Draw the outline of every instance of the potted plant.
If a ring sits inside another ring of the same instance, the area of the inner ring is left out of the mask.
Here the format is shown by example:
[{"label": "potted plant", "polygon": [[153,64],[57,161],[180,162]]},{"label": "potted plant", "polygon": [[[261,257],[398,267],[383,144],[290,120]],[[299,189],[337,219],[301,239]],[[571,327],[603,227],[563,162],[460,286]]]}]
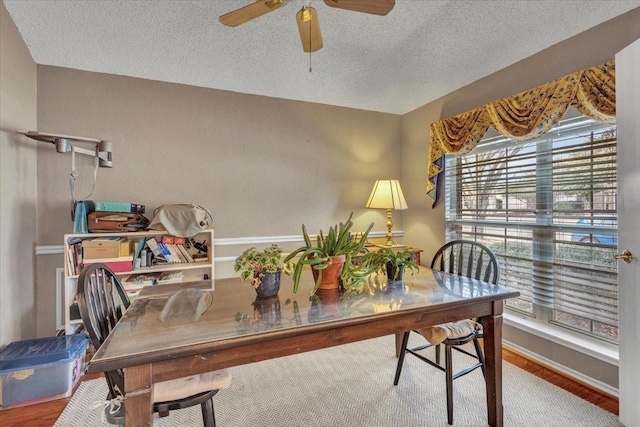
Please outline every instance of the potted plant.
[{"label": "potted plant", "polygon": [[[330,227],[326,236],[321,229],[313,243],[303,223],[302,228],[304,245],[290,253],[284,260],[286,273],[292,276],[294,287],[292,292],[297,293],[303,268],[306,265],[310,266],[314,275],[315,285],[311,293],[312,296],[319,288],[326,289],[334,289],[339,288],[341,284],[349,287],[357,285],[369,272],[364,265],[352,263],[352,259],[363,251],[367,237],[374,224],[370,224],[359,240],[352,238],[350,231],[353,224],[352,220],[353,212],[346,221]],[[295,256],[300,256],[295,262],[293,260]]]},{"label": "potted plant", "polygon": [[382,273],[386,273],[389,282],[398,280],[402,280],[405,269],[411,270],[412,274],[419,271],[419,266],[412,259],[412,253],[409,251],[399,251],[389,247],[383,247],[378,250],[370,252],[363,256],[363,262],[370,270]]},{"label": "potted plant", "polygon": [[280,285],[280,278],[283,267],[282,250],[278,245],[273,244],[262,251],[258,251],[254,246],[244,251],[240,256],[236,258],[234,265],[234,270],[240,273],[240,278],[244,281],[250,279],[250,283],[256,290],[258,297],[268,297],[277,295]]}]

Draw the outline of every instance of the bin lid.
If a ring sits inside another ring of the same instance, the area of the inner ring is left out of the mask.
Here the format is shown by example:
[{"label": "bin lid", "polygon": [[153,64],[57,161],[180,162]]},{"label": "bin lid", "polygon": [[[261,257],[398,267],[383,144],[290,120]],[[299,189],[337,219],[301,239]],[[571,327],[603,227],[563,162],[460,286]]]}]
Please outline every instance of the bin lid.
[{"label": "bin lid", "polygon": [[50,337],[13,342],[9,344],[0,351],[0,373],[33,368],[79,357],[88,348],[88,339],[82,332],[77,334],[54,337]]}]

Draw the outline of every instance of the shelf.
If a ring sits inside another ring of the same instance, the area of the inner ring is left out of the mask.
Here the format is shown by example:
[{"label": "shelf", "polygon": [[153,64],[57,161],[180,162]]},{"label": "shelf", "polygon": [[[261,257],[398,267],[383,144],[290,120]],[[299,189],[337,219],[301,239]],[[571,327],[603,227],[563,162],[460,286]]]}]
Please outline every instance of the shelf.
[{"label": "shelf", "polygon": [[[64,235],[64,261],[65,267],[64,288],[65,320],[64,330],[67,334],[75,332],[82,323],[82,319],[72,319],[76,314],[72,313],[70,307],[75,297],[79,274],[69,274],[69,270],[74,269],[76,264],[82,262],[80,258],[72,258],[78,250],[79,243],[85,240],[108,237],[125,237],[131,242],[138,242],[144,238],[155,238],[159,241],[162,236],[170,234],[165,231],[140,231],[136,232],[69,234]],[[213,243],[214,235],[213,229],[208,229],[197,234],[194,239],[199,242],[206,242],[208,258],[203,261],[188,263],[176,263],[158,264],[151,267],[144,267],[134,270],[114,273],[120,278],[132,274],[139,274],[178,271],[185,271],[185,277],[180,284],[185,284],[208,277],[213,289],[214,267]],[[127,291],[131,298],[135,297],[135,292]],[[129,268],[125,264],[123,268]]]},{"label": "shelf", "polygon": [[[168,271],[179,270],[183,270],[206,269],[210,268],[211,264],[210,262],[196,262],[192,263],[179,263],[163,264],[162,266],[148,267],[144,267],[135,270],[122,272],[115,272],[114,274],[117,276],[124,276],[132,274],[140,274],[147,273]],[[77,279],[80,275],[71,275],[66,277],[69,279]]]}]

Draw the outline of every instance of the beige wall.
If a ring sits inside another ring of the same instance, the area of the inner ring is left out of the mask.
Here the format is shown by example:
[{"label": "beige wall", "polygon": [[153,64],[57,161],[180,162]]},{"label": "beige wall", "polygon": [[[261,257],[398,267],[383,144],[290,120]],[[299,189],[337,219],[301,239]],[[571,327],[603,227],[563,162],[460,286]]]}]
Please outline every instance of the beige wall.
[{"label": "beige wall", "polygon": [[[38,109],[40,130],[112,140],[114,145],[114,169],[99,169],[93,200],[130,201],[145,204],[150,211],[164,203],[192,202],[207,207],[213,214],[217,238],[288,234],[299,234],[303,221],[313,230],[354,211],[358,227],[371,219],[383,219],[381,212],[365,212],[364,205],[375,180],[382,176],[400,177],[400,116],[236,93],[154,81],[52,67],[40,66],[38,74]],[[48,146],[39,151],[39,175],[48,178],[39,184],[40,243],[45,244],[61,243],[62,232],[72,230],[69,212],[68,181],[71,160],[69,155],[57,153]],[[91,188],[92,158],[78,157],[78,196],[85,196]]]},{"label": "beige wall", "polygon": [[4,5],[0,4],[0,229],[0,347],[12,341],[34,337],[36,333],[36,313],[34,273],[35,269],[34,249],[37,235],[37,178],[35,144],[17,136],[15,129],[36,128],[36,66]]},{"label": "beige wall", "polygon": [[[45,66],[38,68],[38,128],[42,131],[112,140],[114,148],[114,169],[99,169],[96,188],[91,200],[124,201],[146,204],[150,218],[154,208],[164,203],[194,203],[208,208],[213,214],[216,238],[300,235],[303,222],[312,234],[346,218],[352,210],[356,229],[364,230],[370,221],[375,221],[377,232],[385,229],[385,212],[366,210],[364,206],[376,178],[401,178],[400,116],[167,83]],[[68,186],[71,157],[43,144],[38,151],[39,244],[61,245],[64,233],[72,231]],[[39,308],[39,334],[52,333],[55,268],[63,265],[60,255],[39,256],[38,283],[39,300],[50,303]],[[92,158],[78,155],[78,197],[86,197],[92,181]],[[238,248],[216,248],[216,256],[239,255]],[[396,219],[396,229],[401,230],[402,222],[399,214]]]},{"label": "beige wall", "polygon": [[[436,249],[444,243],[444,208],[441,202],[433,211],[425,197],[420,199],[418,194],[424,194],[426,179],[426,163],[430,124],[437,120],[469,110],[493,100],[508,96],[555,79],[565,74],[613,59],[617,52],[640,37],[640,7],[585,32],[458,90],[403,116],[402,130],[403,148],[402,171],[403,188],[419,203],[410,206],[403,216],[405,242],[413,246],[424,248],[423,263],[428,263]],[[606,384],[617,386],[617,368],[589,357],[584,356],[543,339],[536,338],[507,325],[504,329],[505,339],[550,359],[555,360]]]}]

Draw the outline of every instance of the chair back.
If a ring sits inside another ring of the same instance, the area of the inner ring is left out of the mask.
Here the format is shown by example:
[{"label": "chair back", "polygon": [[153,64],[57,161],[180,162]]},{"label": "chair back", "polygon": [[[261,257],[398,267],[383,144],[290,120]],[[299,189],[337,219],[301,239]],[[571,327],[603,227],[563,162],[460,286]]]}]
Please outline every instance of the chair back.
[{"label": "chair back", "polygon": [[[82,270],[78,279],[78,305],[83,324],[96,351],[100,348],[121,317],[123,313],[131,304],[123,286],[114,273],[106,265],[99,263],[94,263]],[[105,372],[112,399],[119,393],[115,389],[116,385],[120,392],[124,390],[124,377],[121,371]]]},{"label": "chair back", "polygon": [[468,240],[455,240],[447,243],[438,250],[434,256],[431,265],[432,269],[445,272],[485,281],[490,283],[497,284],[499,279],[499,266],[495,256],[489,248],[482,244]]}]

